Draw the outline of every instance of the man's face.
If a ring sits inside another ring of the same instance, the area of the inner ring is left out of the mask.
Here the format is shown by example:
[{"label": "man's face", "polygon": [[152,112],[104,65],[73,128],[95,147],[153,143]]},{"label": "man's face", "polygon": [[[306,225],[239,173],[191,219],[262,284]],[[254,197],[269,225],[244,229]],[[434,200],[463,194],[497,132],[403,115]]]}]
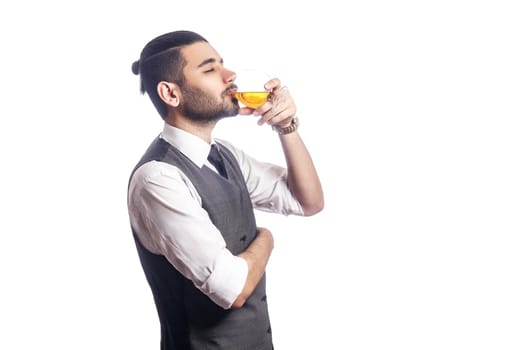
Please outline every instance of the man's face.
[{"label": "man's face", "polygon": [[182,48],[182,53],[186,59],[187,63],[183,71],[185,78],[185,83],[180,87],[182,92],[181,105],[181,110],[185,117],[194,121],[201,122],[206,122],[218,120],[225,117],[238,115],[239,107],[237,100],[232,97],[232,89],[234,86],[235,73],[225,68],[222,60],[216,51],[207,42],[198,42]]}]

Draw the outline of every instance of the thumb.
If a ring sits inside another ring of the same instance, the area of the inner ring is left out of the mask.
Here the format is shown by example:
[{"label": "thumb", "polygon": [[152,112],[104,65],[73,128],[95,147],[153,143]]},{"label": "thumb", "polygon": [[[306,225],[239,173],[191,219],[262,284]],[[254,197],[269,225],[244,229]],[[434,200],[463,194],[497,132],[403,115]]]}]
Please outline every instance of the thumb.
[{"label": "thumb", "polygon": [[246,107],[241,107],[238,112],[239,115],[249,115],[253,114],[254,110],[254,109]]}]

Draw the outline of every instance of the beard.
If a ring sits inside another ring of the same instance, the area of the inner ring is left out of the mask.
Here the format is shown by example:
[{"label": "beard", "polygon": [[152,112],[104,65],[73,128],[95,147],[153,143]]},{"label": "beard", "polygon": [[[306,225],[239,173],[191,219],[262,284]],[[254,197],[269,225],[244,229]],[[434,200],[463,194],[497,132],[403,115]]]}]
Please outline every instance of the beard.
[{"label": "beard", "polygon": [[226,98],[228,96],[227,89],[221,95],[222,99],[219,103],[217,99],[198,88],[191,87],[186,84],[182,84],[181,89],[183,97],[181,105],[182,113],[189,119],[195,122],[203,123],[207,123],[220,120],[222,118],[235,116],[238,114],[239,108],[238,104]]}]

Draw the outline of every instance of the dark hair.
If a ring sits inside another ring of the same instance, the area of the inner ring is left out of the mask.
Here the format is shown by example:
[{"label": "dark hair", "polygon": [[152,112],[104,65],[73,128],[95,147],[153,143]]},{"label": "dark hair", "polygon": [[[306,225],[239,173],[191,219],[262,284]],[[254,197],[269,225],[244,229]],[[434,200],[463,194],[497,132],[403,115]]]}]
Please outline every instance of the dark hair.
[{"label": "dark hair", "polygon": [[141,93],[147,93],[155,107],[163,119],[167,117],[167,106],[160,98],[157,93],[157,86],[159,82],[164,81],[173,82],[183,86],[184,81],[183,70],[186,62],[180,51],[181,47],[201,41],[207,42],[207,40],[200,35],[190,31],[174,31],[157,37],[146,44],[140,55],[140,59],[132,64],[132,72],[136,75],[140,75],[140,87]]}]

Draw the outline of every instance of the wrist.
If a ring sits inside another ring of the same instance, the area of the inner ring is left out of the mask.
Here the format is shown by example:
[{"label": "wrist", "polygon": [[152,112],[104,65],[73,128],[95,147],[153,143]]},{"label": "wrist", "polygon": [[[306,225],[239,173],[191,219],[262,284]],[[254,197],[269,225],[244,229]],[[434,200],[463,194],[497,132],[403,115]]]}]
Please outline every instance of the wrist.
[{"label": "wrist", "polygon": [[291,120],[290,124],[288,126],[284,127],[276,125],[272,125],[272,129],[278,133],[278,134],[283,135],[289,134],[294,132],[298,130],[299,125],[299,121],[298,119],[295,115]]}]

